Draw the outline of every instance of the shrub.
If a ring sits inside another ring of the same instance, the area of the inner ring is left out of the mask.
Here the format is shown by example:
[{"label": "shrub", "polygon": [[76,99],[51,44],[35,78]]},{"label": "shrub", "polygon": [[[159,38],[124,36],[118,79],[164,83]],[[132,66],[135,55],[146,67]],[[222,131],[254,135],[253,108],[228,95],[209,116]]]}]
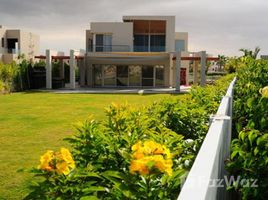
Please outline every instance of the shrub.
[{"label": "shrub", "polygon": [[10,64],[4,64],[0,63],[0,73],[1,89],[2,93],[10,93],[12,89],[12,86],[13,80],[17,72],[18,68],[18,67],[14,62]]},{"label": "shrub", "polygon": [[[225,77],[214,86],[210,86],[206,89],[195,87],[191,93],[179,98],[167,98],[148,107],[136,108],[125,104],[121,105],[113,104],[106,109],[106,118],[102,121],[98,122],[90,118],[83,122],[76,124],[77,133],[75,136],[65,139],[71,144],[72,150],[72,155],[76,168],[69,173],[63,174],[49,172],[45,169],[34,169],[32,172],[44,179],[38,181],[26,199],[44,198],[53,199],[167,199],[176,199],[179,193],[179,189],[183,178],[185,178],[193,163],[208,128],[209,115],[216,110],[221,98],[224,94],[229,83],[233,76]],[[57,161],[52,167],[53,171],[57,171]],[[213,109],[208,106],[213,104]],[[54,159],[50,159],[48,163]]]},{"label": "shrub", "polygon": [[267,194],[268,180],[267,178],[268,174],[268,147],[267,143],[268,133],[268,100],[267,96],[268,76],[268,62],[264,60],[258,60],[248,57],[238,60],[240,66],[241,66],[237,72],[237,82],[235,86],[234,113],[233,120],[234,124],[233,133],[234,133],[233,137],[236,138],[232,141],[231,152],[231,157],[228,162],[227,167],[231,173],[237,177],[239,176],[243,179],[256,179],[258,180],[257,184],[259,185],[257,188],[247,187],[234,183],[231,188],[239,192],[243,199],[267,199],[268,193]]}]

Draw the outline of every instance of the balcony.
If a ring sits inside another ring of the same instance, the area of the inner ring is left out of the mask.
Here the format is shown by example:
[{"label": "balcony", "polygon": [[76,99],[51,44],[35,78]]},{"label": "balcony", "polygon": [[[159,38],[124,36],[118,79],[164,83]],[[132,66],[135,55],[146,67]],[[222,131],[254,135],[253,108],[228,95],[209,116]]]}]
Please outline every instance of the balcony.
[{"label": "balcony", "polygon": [[88,52],[130,52],[131,50],[130,46],[128,45],[90,45],[88,48]]},{"label": "balcony", "polygon": [[166,49],[165,46],[149,46],[151,47],[147,46],[134,46],[134,52],[165,52]]},{"label": "balcony", "polygon": [[137,52],[164,52],[166,51],[166,47],[164,46],[134,46],[134,47],[133,51],[129,45],[91,45],[89,46],[88,47],[88,52],[132,52],[130,51]]},{"label": "balcony", "polygon": [[19,49],[9,48],[7,50],[8,55],[9,54],[20,54],[20,50]]}]

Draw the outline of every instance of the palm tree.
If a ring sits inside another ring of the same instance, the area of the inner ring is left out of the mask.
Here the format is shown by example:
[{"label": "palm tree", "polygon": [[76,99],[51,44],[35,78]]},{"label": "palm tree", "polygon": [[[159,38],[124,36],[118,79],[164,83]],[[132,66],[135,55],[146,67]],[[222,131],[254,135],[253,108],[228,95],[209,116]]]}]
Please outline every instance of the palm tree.
[{"label": "palm tree", "polygon": [[257,58],[259,51],[260,53],[260,48],[259,47],[255,47],[254,51],[251,51],[253,50],[242,48],[238,50],[242,52],[243,52],[245,57],[247,56],[251,57],[255,59]]},{"label": "palm tree", "polygon": [[218,65],[220,70],[221,70],[224,65],[225,67],[225,65],[227,61],[227,57],[223,55],[218,55],[218,60],[216,64]]}]

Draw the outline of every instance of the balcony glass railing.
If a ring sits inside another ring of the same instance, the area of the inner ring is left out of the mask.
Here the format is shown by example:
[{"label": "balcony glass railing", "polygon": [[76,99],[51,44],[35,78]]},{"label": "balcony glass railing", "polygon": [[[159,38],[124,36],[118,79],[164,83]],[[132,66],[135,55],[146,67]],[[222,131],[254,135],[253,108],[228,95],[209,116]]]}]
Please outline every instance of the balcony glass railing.
[{"label": "balcony glass railing", "polygon": [[91,44],[88,49],[88,52],[130,52],[130,50],[131,50],[129,45],[95,45],[91,46]]},{"label": "balcony glass railing", "polygon": [[147,46],[134,46],[134,52],[165,52],[166,49],[165,46],[149,46],[151,47]]},{"label": "balcony glass railing", "polygon": [[7,53],[12,54],[19,54],[20,52],[20,50],[18,49],[8,48],[7,51]]}]

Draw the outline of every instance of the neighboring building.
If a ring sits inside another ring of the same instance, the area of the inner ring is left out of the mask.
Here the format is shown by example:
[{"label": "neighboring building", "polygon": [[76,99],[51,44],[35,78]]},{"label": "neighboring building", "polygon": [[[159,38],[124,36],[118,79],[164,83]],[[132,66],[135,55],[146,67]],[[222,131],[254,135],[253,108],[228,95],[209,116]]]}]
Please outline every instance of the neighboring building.
[{"label": "neighboring building", "polygon": [[24,54],[26,59],[33,59],[35,55],[39,55],[39,48],[40,39],[38,35],[33,34],[33,33],[15,29],[8,29],[0,25],[0,62],[7,63],[9,63],[13,61],[17,61],[18,55],[23,54]]},{"label": "neighboring building", "polygon": [[[175,62],[173,58],[176,51],[182,51],[182,56],[188,56],[188,33],[182,32],[175,32],[175,16],[123,16],[123,22],[91,22],[91,30],[86,30],[86,54],[85,65],[79,67],[80,73],[80,85],[92,87],[174,87],[176,78],[175,69]],[[181,73],[181,84],[188,84],[189,61],[181,61],[182,70]]]}]

